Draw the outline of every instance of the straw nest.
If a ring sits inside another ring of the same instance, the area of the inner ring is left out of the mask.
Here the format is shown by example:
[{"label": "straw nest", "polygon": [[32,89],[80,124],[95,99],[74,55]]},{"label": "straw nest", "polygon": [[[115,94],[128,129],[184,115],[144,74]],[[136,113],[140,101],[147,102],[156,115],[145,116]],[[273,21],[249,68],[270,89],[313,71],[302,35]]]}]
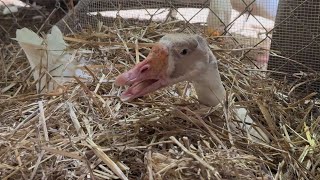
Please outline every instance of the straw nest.
[{"label": "straw nest", "polygon": [[[88,30],[80,34],[74,34],[66,37],[66,41],[70,44],[70,48],[91,50],[83,54],[78,53],[76,58],[87,58],[89,63],[87,70],[92,74],[94,81],[85,82],[78,79],[68,84],[64,92],[56,95],[35,93],[35,81],[31,75],[32,71],[29,66],[25,56],[16,44],[1,44],[1,82],[0,115],[1,119],[0,142],[0,171],[1,179],[120,179],[274,179],[320,179],[319,130],[318,106],[312,99],[315,94],[310,94],[301,99],[295,98],[293,87],[264,76],[251,66],[240,61],[247,48],[243,48],[229,40],[207,39],[219,60],[219,68],[228,93],[228,102],[224,106],[207,107],[198,103],[193,92],[188,93],[191,85],[187,83],[181,83],[158,91],[129,103],[121,102],[118,97],[123,89],[113,85],[115,77],[131,67],[134,63],[143,59],[149,51],[149,47],[167,32],[181,32],[181,26],[171,22],[164,24],[153,23],[147,27],[105,28],[101,26],[99,30]],[[272,142],[267,144],[250,141],[246,132],[236,133],[228,131],[228,123],[237,119],[232,111],[236,105],[246,108],[259,127],[268,135]],[[220,46],[228,41],[228,49]]]}]

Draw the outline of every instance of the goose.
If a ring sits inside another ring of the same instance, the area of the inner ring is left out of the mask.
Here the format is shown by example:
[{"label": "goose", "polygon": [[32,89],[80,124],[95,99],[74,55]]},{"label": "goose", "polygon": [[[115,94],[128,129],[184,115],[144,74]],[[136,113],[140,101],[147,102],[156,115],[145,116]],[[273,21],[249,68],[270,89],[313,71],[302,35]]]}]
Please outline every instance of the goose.
[{"label": "goose", "polygon": [[227,26],[231,23],[231,17],[232,9],[236,10],[240,13],[246,11],[247,8],[250,14],[244,13],[249,15],[251,14],[255,16],[260,16],[270,20],[275,21],[279,0],[222,0],[210,0],[210,8],[209,13],[207,19],[207,34],[214,36],[218,36],[222,34]]},{"label": "goose", "polygon": [[264,17],[264,18],[275,21],[276,16],[278,7],[279,0],[245,0],[241,1],[237,0],[228,0],[230,1],[233,8],[234,9],[240,12],[244,12],[248,5],[250,5],[249,9],[248,9],[252,15]]},{"label": "goose", "polygon": [[[216,106],[224,102],[226,95],[226,91],[223,85],[218,68],[218,61],[210,49],[206,40],[199,35],[181,34],[165,34],[152,48],[146,59],[137,64],[131,69],[117,76],[115,80],[115,85],[122,86],[129,86],[120,96],[121,101],[129,101],[168,86],[184,81],[190,81],[194,86],[199,102],[208,106]],[[235,112],[240,121],[244,123],[240,127],[245,127],[248,133],[253,136],[252,140],[258,142],[270,142],[266,134],[264,134],[260,128],[251,128],[254,124],[253,120],[247,115],[246,109],[242,108],[236,108]]]},{"label": "goose", "polygon": [[3,6],[11,6],[11,5],[19,7],[23,7],[27,6],[27,4],[19,0],[1,0],[0,3],[0,7]]},{"label": "goose", "polygon": [[21,0],[0,0],[0,9],[3,15],[6,15],[18,12],[18,8],[25,7],[31,7],[25,3],[20,1]]},{"label": "goose", "polygon": [[210,0],[209,11],[209,13],[207,17],[207,34],[213,36],[218,36],[222,34],[227,26],[228,26],[231,20],[232,6],[230,0]]}]

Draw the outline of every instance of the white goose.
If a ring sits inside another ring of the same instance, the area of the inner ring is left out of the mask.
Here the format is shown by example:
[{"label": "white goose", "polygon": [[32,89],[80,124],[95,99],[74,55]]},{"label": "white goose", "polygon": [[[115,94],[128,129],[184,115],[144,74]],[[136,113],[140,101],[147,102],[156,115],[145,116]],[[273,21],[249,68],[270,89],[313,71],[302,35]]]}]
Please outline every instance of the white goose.
[{"label": "white goose", "polygon": [[[225,100],[226,92],[221,80],[216,59],[209,47],[205,39],[198,35],[180,34],[168,34],[160,39],[159,43],[155,44],[145,60],[135,65],[133,68],[117,77],[115,83],[120,86],[127,85],[131,86],[127,90],[123,92],[120,98],[124,101],[129,101],[155,91],[161,88],[183,81],[191,81],[193,84],[199,100],[203,104],[211,106],[216,106]],[[243,108],[236,108],[235,111],[238,115],[238,119],[245,124],[241,124],[241,128],[245,128],[253,138],[253,140],[260,141],[269,142],[268,137],[259,128],[253,128],[249,124],[254,124],[253,120],[249,117],[244,115],[247,111]]]},{"label": "white goose", "polygon": [[250,5],[249,9],[251,14],[256,16],[260,16],[274,21],[276,17],[279,1],[280,0],[228,0],[226,1],[230,1],[233,8],[234,9],[240,12],[243,12],[247,7],[247,5]]},{"label": "white goose", "polygon": [[207,30],[209,35],[218,36],[222,34],[231,21],[232,7],[230,0],[210,0],[209,13],[207,19],[207,24],[208,28]]},{"label": "white goose", "polygon": [[[275,21],[279,0],[210,0],[210,10],[207,19],[208,30],[208,34],[215,36],[221,35],[226,27],[231,23],[231,19],[232,9],[234,9],[241,13],[248,9],[252,15],[259,16]],[[248,7],[246,6],[251,5]]]}]

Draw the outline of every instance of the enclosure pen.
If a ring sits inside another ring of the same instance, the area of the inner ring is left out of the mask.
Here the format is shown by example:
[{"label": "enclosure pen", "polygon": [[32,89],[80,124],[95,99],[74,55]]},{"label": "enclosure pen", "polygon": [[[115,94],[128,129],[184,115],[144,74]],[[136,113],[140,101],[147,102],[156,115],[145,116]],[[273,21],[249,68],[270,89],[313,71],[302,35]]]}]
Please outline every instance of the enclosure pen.
[{"label": "enclosure pen", "polygon": [[[128,1],[105,0],[89,1],[78,1],[56,2],[49,5],[28,1],[24,7],[18,7],[18,11],[0,15],[0,179],[158,179],[213,179],[238,180],[257,179],[261,180],[272,179],[315,180],[320,178],[320,150],[319,146],[320,118],[319,104],[316,91],[301,92],[295,90],[298,85],[270,77],[270,73],[286,76],[285,72],[274,70],[267,70],[266,65],[270,55],[280,56],[280,52],[272,50],[272,20],[252,14],[248,16],[263,1],[239,0],[245,5],[241,13],[231,9],[224,9],[231,14],[231,19],[218,34],[209,33],[206,23],[211,1],[155,0],[132,0]],[[115,85],[115,78],[146,58],[153,46],[167,33],[197,34],[203,36],[218,61],[219,72],[227,94],[224,102],[214,107],[205,106],[198,101],[193,85],[189,82],[181,82],[128,102],[124,102],[119,98],[124,88]],[[50,54],[59,51],[55,49],[45,49],[52,43],[65,43],[66,47],[63,53],[69,53],[68,63],[84,64],[81,68],[90,78],[85,78],[74,75],[66,83],[58,83],[51,73],[55,68],[45,66],[50,60]],[[16,38],[16,31],[25,27],[37,33],[43,40],[40,48],[34,48],[31,54],[44,53],[38,57],[42,64],[33,68],[27,51]],[[245,108],[255,124],[271,141],[254,141],[250,133],[240,127],[237,131],[229,130],[232,123],[241,123],[238,116],[233,110],[238,107]],[[60,88],[51,90],[46,86],[38,92],[43,77],[49,82],[57,83]],[[50,38],[55,23],[63,33],[63,40]],[[11,2],[0,0],[0,10],[13,6]],[[279,4],[288,1],[280,0]],[[89,3],[84,6],[80,3]]]}]

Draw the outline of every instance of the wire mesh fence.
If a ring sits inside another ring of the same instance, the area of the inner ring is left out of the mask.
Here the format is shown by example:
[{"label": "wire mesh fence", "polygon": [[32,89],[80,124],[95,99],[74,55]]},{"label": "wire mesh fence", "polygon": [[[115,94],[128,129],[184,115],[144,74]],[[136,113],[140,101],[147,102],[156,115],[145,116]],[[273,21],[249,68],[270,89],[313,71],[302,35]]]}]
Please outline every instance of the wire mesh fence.
[{"label": "wire mesh fence", "polygon": [[[191,33],[204,34],[210,35],[210,32],[214,34],[217,30],[219,35],[232,36],[232,48],[258,47],[269,51],[271,40],[271,34],[277,9],[278,0],[268,1],[269,2],[246,0],[239,1],[209,0],[194,1],[188,0],[177,0],[173,1],[169,0],[99,0],[65,1],[46,0],[48,1],[25,1],[31,7],[21,7],[17,13],[9,13],[1,18],[1,34],[7,38],[14,37],[15,29],[23,27],[29,27],[39,32],[48,30],[53,24],[57,23],[61,30],[67,34],[71,32],[78,32],[88,28],[95,28],[100,23],[106,26],[117,26],[121,27],[136,26],[147,26],[153,22],[178,24],[183,27],[179,31]],[[265,64],[268,60],[268,51],[264,52],[259,51],[246,50],[244,57],[255,64]],[[230,43],[225,43],[226,46]]]},{"label": "wire mesh fence", "polygon": [[320,88],[319,73],[320,69],[319,38],[320,33],[319,24],[320,1],[303,0],[293,1],[288,1],[284,0],[279,2],[279,9],[274,30],[271,48],[275,53],[270,58],[269,65],[269,69],[278,73],[273,73],[272,77],[283,81],[292,83],[294,88],[303,93],[303,95],[312,93],[313,92],[320,92]]},{"label": "wire mesh fence", "polygon": [[24,2],[17,0],[0,0],[0,33],[1,37],[0,39],[2,43],[10,41],[10,37],[11,38],[15,37],[16,30],[25,27],[29,28],[34,31],[39,33],[42,32],[46,32],[58,21],[66,15],[67,11],[67,7],[62,3],[56,3],[56,1],[40,1],[40,4],[34,2],[28,1]]},{"label": "wire mesh fence", "polygon": [[[95,28],[99,25],[122,28],[132,26],[140,27],[149,25],[153,23],[172,23],[174,32],[174,25],[184,26],[176,32],[195,33],[210,36],[211,30],[218,31],[218,35],[228,37],[224,44],[224,48],[250,48],[242,51],[243,61],[248,61],[256,67],[266,69],[269,63],[269,70],[280,72],[272,75],[272,77],[295,83],[299,82],[304,85],[298,88],[304,92],[319,91],[318,76],[319,67],[317,50],[318,46],[318,21],[319,2],[303,0],[293,2],[284,0],[280,1],[276,0],[269,1],[257,0],[233,0],[229,1],[217,0],[202,0],[198,1],[184,0],[92,0],[70,1],[56,0],[34,1],[2,0],[0,4],[1,8],[0,22],[0,33],[2,42],[8,41],[15,36],[15,30],[23,27],[27,27],[37,32],[48,31],[55,23],[65,34],[79,32],[89,28]],[[270,49],[273,53],[270,57]]]},{"label": "wire mesh fence", "polygon": [[[267,1],[259,0],[233,0],[229,1],[217,0],[203,0],[199,1],[183,0],[103,0],[95,0],[91,1],[87,0],[78,1],[64,0],[57,0],[31,1],[26,0],[23,2],[16,0],[2,0],[1,3],[0,29],[1,41],[6,41],[15,36],[15,30],[23,27],[27,27],[38,32],[47,31],[55,24],[59,26],[61,30],[67,34],[71,32],[78,32],[90,28],[96,28],[99,23],[109,27],[147,26],[153,22],[162,23],[176,23],[184,27],[178,30],[180,31],[205,35],[209,27],[219,31],[221,35],[231,36],[232,46],[227,43],[223,45],[229,48],[240,48],[252,47],[252,49],[244,51],[243,59],[248,60],[258,66],[266,68],[266,65],[269,61],[270,44],[272,49],[286,57],[275,56],[271,56],[270,66],[269,70],[282,71],[288,74],[287,78],[291,81],[297,80],[294,76],[301,71],[306,72],[317,71],[319,62],[317,62],[318,56],[313,53],[318,52],[312,49],[317,42],[318,2],[308,1],[297,1],[293,2],[284,0],[279,2],[278,0]],[[276,24],[275,39],[272,39],[272,36],[275,20]],[[303,65],[291,65],[295,60]],[[267,51],[253,51],[257,47]],[[311,90],[319,90],[318,85],[315,85]],[[291,51],[297,52],[292,56]],[[14,7],[19,7],[16,11]],[[309,54],[314,54],[308,58]]]}]

